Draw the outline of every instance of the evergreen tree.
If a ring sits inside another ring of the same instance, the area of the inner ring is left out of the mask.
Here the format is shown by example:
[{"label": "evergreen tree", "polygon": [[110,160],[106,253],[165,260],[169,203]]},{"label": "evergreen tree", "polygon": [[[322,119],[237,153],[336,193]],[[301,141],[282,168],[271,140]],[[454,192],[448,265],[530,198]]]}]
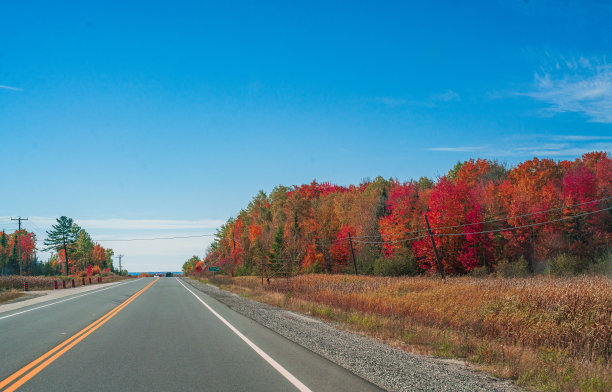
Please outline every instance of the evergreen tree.
[{"label": "evergreen tree", "polygon": [[4,231],[5,230],[3,230],[0,236],[0,274],[4,275],[8,260],[8,239]]},{"label": "evergreen tree", "polygon": [[11,248],[8,259],[7,267],[9,274],[18,274],[19,272],[18,247],[18,243],[15,239],[13,242],[12,250]]},{"label": "evergreen tree", "polygon": [[48,247],[44,250],[49,250],[53,249],[59,252],[62,248],[64,250],[65,260],[65,265],[64,267],[65,275],[68,275],[69,246],[73,245],[77,239],[81,229],[78,225],[76,225],[72,219],[65,216],[63,216],[57,219],[57,224],[53,225],[51,230],[46,232],[48,237],[43,243]]},{"label": "evergreen tree", "polygon": [[276,276],[283,271],[284,261],[283,257],[284,249],[284,231],[282,226],[279,226],[275,234],[274,240],[269,257],[268,257],[270,269]]}]

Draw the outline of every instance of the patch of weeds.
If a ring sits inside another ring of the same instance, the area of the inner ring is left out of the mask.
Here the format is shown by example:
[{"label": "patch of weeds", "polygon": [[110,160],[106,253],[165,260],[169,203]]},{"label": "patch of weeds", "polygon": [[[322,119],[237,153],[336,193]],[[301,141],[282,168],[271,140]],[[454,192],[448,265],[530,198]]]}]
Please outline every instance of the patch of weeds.
[{"label": "patch of weeds", "polygon": [[287,306],[291,299],[291,291],[287,291],[284,295],[284,300],[283,307],[287,307]]},{"label": "patch of weeds", "polygon": [[403,334],[402,338],[405,343],[411,344],[418,343],[417,339],[417,335],[415,331],[407,330],[405,330]]},{"label": "patch of weeds", "polygon": [[579,385],[581,391],[586,392],[602,392],[606,391],[606,387],[605,382],[601,377],[597,376],[592,376],[594,377],[589,377],[582,381]]},{"label": "patch of weeds", "polygon": [[355,312],[352,312],[348,317],[347,322],[352,325],[357,325],[361,324],[361,318],[359,314]]},{"label": "patch of weeds", "polygon": [[454,357],[454,346],[447,336],[442,335],[444,336],[440,336],[440,340],[434,343],[434,355],[439,357],[446,358],[450,358]]},{"label": "patch of weeds", "polygon": [[313,305],[310,308],[311,313],[316,316],[330,320],[334,320],[335,313],[333,309],[327,306],[323,306]]}]

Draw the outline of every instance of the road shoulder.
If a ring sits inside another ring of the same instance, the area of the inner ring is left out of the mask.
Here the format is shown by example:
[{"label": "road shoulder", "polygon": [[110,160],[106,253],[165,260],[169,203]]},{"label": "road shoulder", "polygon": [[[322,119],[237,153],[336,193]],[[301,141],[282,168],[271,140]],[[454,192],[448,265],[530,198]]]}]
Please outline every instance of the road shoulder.
[{"label": "road shoulder", "polygon": [[316,353],[380,387],[392,391],[441,390],[468,391],[521,391],[512,381],[498,379],[474,370],[464,362],[447,360],[426,356],[411,354],[374,339],[339,329],[332,323],[251,300],[189,278],[182,278],[186,283],[216,299],[235,311],[251,319],[296,343]]}]

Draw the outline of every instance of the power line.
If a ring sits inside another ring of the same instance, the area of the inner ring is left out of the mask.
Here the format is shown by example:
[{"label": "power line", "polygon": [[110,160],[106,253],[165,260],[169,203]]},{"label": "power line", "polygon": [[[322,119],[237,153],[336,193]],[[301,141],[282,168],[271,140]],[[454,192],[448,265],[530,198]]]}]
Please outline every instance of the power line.
[{"label": "power line", "polygon": [[423,236],[411,237],[413,238],[402,239],[387,241],[360,241],[356,240],[352,241],[355,243],[368,244],[387,244],[404,242],[418,239],[427,238],[427,235],[421,235]]},{"label": "power line", "polygon": [[[593,204],[612,199],[612,197],[608,197],[577,204],[549,209],[520,215],[473,223],[453,226],[437,227],[432,228],[432,230],[441,230],[471,226],[475,225],[500,221],[504,221],[516,218],[541,214],[547,212],[560,210],[589,204]],[[428,237],[425,235],[406,239],[402,239],[386,241],[364,241],[358,239],[378,237],[379,236],[363,236],[353,237],[353,243],[370,244],[386,244],[399,243]],[[468,234],[473,234],[494,232],[507,231],[513,230],[519,228],[530,227],[530,224],[517,227],[480,232],[476,233],[450,233],[434,234],[438,236],[456,236]],[[411,234],[415,234],[428,231],[425,229],[407,232],[388,234],[384,235],[390,237]],[[330,245],[337,242],[348,241],[348,238],[341,238],[319,244],[322,245]],[[543,224],[560,221],[558,219],[537,224],[536,226]],[[572,219],[574,217],[579,217],[585,215],[583,214],[561,219],[562,220]],[[600,212],[606,210],[606,209],[595,211],[596,212]]]},{"label": "power line", "polygon": [[[577,218],[609,210],[612,210],[612,206],[607,208],[602,209],[595,211],[587,212],[571,216],[553,220],[525,225],[513,227],[498,229],[477,232],[469,233],[456,233],[438,234],[434,234],[434,236],[442,237],[447,236],[459,236],[477,234],[481,234],[498,232],[511,231],[523,228],[533,227],[537,226],[541,226],[549,223],[553,223]],[[388,244],[404,242],[425,238],[428,236],[424,235],[410,238],[387,241],[352,241],[356,243],[371,244]]]},{"label": "power line", "polygon": [[[537,215],[546,213],[590,204],[595,204],[612,199],[612,197],[608,197],[567,206],[558,207],[519,215],[499,218],[495,219],[452,226],[434,227],[431,229],[437,231],[472,226],[480,224],[497,222],[529,216]],[[144,238],[116,239],[102,239],[96,242],[121,242],[148,241],[167,240],[197,238],[212,237],[217,237],[217,234],[200,234],[202,235],[179,236]],[[466,234],[476,234],[509,231],[521,228],[536,226],[570,219],[608,210],[608,208],[559,219],[533,224],[507,228],[484,231]],[[364,241],[363,239],[373,238],[381,236],[381,235],[360,236],[352,237],[353,242],[364,244],[384,244],[404,242],[427,237],[426,235],[409,238],[386,241]],[[400,233],[392,233],[383,235],[386,237],[393,237],[405,235],[422,233],[428,231],[425,229],[421,229]],[[319,245],[330,245],[338,242],[349,241],[348,237],[319,243]],[[464,235],[467,233],[441,233],[436,236],[455,236]],[[40,233],[45,231],[32,221],[31,223]]]},{"label": "power line", "polygon": [[456,236],[463,235],[480,234],[497,232],[517,230],[523,228],[539,226],[544,225],[549,223],[553,223],[577,218],[605,211],[612,210],[612,206],[607,208],[602,209],[595,211],[587,212],[576,215],[553,220],[525,225],[518,226],[507,228],[491,230],[469,233],[455,233],[441,234],[437,234],[437,236]]},{"label": "power line", "polygon": [[217,234],[202,234],[204,235],[181,236],[167,237],[145,238],[120,239],[103,239],[99,242],[119,242],[140,241],[145,241],[162,240],[183,239],[192,238],[213,237]]},{"label": "power line", "polygon": [[[432,227],[432,230],[446,230],[448,229],[465,227],[488,223],[503,221],[529,216],[537,215],[546,213],[590,204],[597,204],[603,201],[612,200],[612,197],[603,198],[589,201],[572,205],[553,208],[547,210],[543,210],[514,216],[503,217],[490,220],[476,222],[458,225],[450,226],[436,227]],[[410,234],[414,234],[428,231],[425,229],[417,230],[399,233],[395,233],[385,234],[385,236],[400,236]],[[355,238],[372,238],[378,236],[360,236],[358,237],[352,237]]]},{"label": "power line", "polygon": [[535,212],[518,215],[514,216],[506,217],[490,220],[459,225],[435,228],[433,229],[440,230],[471,226],[479,224],[489,223],[501,221],[506,221],[512,219],[542,214],[548,212],[561,210],[590,204],[597,204],[603,201],[612,199],[612,197],[609,197],[590,201],[572,205],[559,207]]}]

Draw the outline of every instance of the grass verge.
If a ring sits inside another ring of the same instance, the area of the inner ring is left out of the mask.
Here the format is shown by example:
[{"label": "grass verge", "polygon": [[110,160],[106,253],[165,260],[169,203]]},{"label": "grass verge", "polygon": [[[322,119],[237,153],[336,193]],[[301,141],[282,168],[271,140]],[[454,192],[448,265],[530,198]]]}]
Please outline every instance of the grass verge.
[{"label": "grass verge", "polygon": [[232,278],[220,276],[209,278],[209,282],[251,299],[336,322],[347,329],[375,337],[408,351],[448,358],[464,359],[495,376],[514,379],[521,386],[543,391],[612,391],[612,280],[604,277],[544,278],[526,278],[520,279],[463,277],[447,279],[446,284],[434,278],[392,278],[337,275],[302,275],[289,280],[279,279],[263,286],[257,277]]},{"label": "grass verge", "polygon": [[24,295],[24,294],[25,293],[14,290],[4,290],[0,291],[0,303],[6,302],[20,297]]}]

